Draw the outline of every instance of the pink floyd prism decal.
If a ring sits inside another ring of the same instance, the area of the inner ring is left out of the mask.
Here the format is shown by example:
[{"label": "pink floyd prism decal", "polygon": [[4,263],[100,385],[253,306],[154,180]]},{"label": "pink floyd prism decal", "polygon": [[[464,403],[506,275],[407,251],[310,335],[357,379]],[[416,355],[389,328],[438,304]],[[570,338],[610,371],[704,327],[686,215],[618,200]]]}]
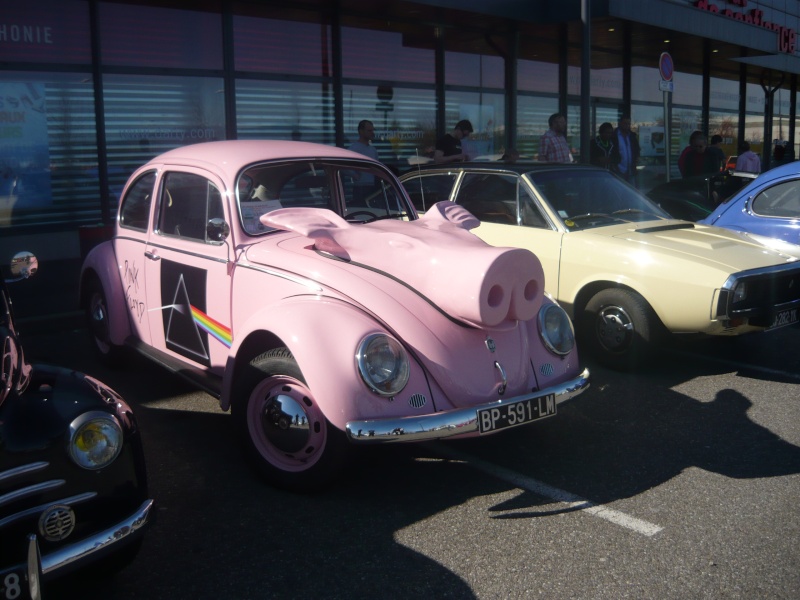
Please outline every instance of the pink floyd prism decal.
[{"label": "pink floyd prism decal", "polygon": [[226,327],[206,314],[206,278],[207,274],[205,270],[166,260],[161,260],[161,293],[163,323],[167,348],[193,361],[210,366],[209,343],[209,335],[230,348],[232,338],[230,328]]}]

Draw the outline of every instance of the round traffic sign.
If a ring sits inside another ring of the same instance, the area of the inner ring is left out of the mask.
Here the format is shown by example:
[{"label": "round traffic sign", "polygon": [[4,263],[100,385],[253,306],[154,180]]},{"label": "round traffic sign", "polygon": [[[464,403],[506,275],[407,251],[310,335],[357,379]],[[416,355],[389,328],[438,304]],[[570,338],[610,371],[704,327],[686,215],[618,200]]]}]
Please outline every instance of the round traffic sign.
[{"label": "round traffic sign", "polygon": [[673,77],[674,69],[674,65],[670,54],[666,52],[662,52],[659,59],[659,69],[661,77],[664,81],[671,81]]}]

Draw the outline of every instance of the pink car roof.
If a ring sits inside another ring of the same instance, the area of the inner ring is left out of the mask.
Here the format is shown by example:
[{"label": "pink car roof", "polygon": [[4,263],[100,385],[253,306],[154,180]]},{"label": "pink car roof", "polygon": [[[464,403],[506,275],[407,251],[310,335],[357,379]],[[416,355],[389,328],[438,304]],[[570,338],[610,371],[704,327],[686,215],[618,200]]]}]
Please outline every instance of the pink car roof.
[{"label": "pink car roof", "polygon": [[229,140],[188,145],[168,151],[150,160],[146,165],[177,164],[207,168],[221,172],[230,181],[244,167],[252,163],[278,159],[293,159],[300,158],[319,159],[323,158],[344,159],[356,159],[374,162],[369,158],[349,150],[317,143],[277,140]]}]

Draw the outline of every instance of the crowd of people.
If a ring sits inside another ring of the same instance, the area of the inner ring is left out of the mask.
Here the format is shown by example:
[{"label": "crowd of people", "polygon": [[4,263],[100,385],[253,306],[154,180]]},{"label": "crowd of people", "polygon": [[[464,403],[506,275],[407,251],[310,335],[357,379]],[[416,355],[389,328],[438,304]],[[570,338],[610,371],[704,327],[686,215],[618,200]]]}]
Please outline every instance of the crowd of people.
[{"label": "crowd of people", "polygon": [[[631,130],[631,118],[624,114],[619,120],[616,128],[608,121],[600,125],[596,136],[589,141],[589,163],[610,170],[632,184],[636,184],[636,171],[641,155],[641,150],[637,134]],[[713,135],[709,141],[705,133],[697,129],[690,135],[689,142],[678,157],[678,166],[681,176],[685,178],[718,172],[726,168],[727,160],[722,146],[723,138],[719,135]],[[567,120],[563,113],[553,113],[548,120],[548,128],[540,138],[538,160],[546,162],[567,163],[576,162],[567,139]],[[461,145],[475,131],[470,121],[465,119],[457,122],[451,131],[437,139],[435,145],[425,152],[433,162],[442,164],[466,161],[471,158]],[[374,124],[367,119],[358,124],[358,140],[350,145],[350,149],[378,160],[378,151],[372,143],[375,137]],[[762,169],[760,156],[753,152],[748,141],[742,141],[738,147],[735,170],[760,173]],[[518,161],[520,154],[516,149],[508,147],[504,152],[501,161],[510,163]],[[778,149],[785,150],[780,144],[776,144],[776,158]]]}]

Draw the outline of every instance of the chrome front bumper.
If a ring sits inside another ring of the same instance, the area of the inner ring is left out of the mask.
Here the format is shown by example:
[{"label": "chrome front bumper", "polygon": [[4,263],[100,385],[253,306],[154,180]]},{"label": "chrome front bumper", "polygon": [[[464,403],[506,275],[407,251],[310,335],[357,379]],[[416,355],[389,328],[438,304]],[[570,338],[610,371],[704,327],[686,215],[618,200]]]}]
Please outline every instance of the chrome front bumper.
[{"label": "chrome front bumper", "polygon": [[41,572],[45,581],[64,572],[70,571],[81,566],[85,563],[106,556],[126,542],[131,542],[143,533],[143,529],[151,519],[153,500],[149,499],[140,505],[136,511],[112,527],[41,557]]},{"label": "chrome front bumper", "polygon": [[382,419],[351,421],[346,424],[346,432],[349,439],[355,443],[419,442],[478,433],[478,410],[502,407],[506,405],[547,395],[554,393],[556,404],[560,404],[577,396],[589,387],[589,372],[586,368],[579,376],[569,381],[524,395],[499,400],[467,408],[454,409],[444,412],[424,415]]}]

